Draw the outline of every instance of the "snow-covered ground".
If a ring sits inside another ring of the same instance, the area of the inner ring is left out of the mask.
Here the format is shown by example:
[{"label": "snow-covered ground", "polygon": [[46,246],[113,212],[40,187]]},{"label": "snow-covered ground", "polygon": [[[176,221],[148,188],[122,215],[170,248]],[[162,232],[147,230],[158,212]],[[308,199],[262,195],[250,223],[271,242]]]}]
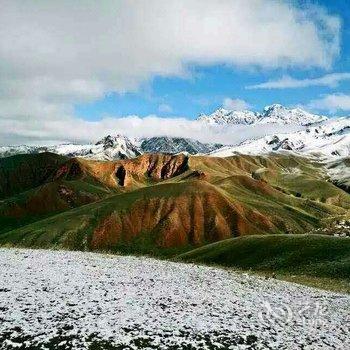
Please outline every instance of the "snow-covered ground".
[{"label": "snow-covered ground", "polygon": [[37,250],[0,249],[0,349],[16,348],[20,344],[41,348],[67,349],[90,348],[129,349],[344,349],[350,349],[349,319],[350,311],[350,296],[322,291],[272,279],[265,279],[222,269],[163,261],[146,258],[106,255],[78,252],[62,252]]}]

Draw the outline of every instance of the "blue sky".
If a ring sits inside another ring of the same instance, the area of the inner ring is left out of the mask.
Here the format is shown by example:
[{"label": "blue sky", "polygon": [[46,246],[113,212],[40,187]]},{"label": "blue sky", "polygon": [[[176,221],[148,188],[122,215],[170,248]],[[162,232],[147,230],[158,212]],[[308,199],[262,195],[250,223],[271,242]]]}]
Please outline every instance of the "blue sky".
[{"label": "blue sky", "polygon": [[65,0],[2,0],[0,15],[0,144],[51,142],[90,142],[109,134],[122,133],[137,137],[157,134],[180,136],[186,128],[186,137],[202,137],[209,140],[192,120],[202,113],[211,113],[217,108],[261,110],[264,106],[277,103],[291,107],[298,106],[320,114],[345,116],[350,114],[350,0],[155,0],[139,1],[123,0],[77,1]]},{"label": "blue sky", "polygon": [[240,99],[246,101],[250,109],[260,111],[264,106],[275,103],[291,106],[301,105],[315,112],[332,115],[349,115],[350,111],[341,109],[331,110],[308,107],[308,103],[328,94],[350,93],[350,79],[345,79],[334,86],[309,86],[302,88],[268,89],[247,89],[248,86],[278,79],[284,76],[289,76],[295,79],[310,79],[322,77],[328,74],[350,72],[350,0],[344,0],[323,1],[313,1],[312,3],[324,7],[331,14],[338,16],[341,20],[342,25],[340,41],[340,54],[334,60],[330,67],[280,67],[276,69],[262,69],[258,67],[236,67],[232,65],[222,64],[205,67],[195,65],[190,67],[191,76],[185,78],[156,76],[141,86],[138,91],[130,93],[111,93],[97,101],[85,104],[79,104],[75,106],[75,111],[80,117],[90,120],[97,120],[107,115],[116,115],[121,116],[133,114],[144,116],[153,114],[165,117],[178,116],[183,116],[190,119],[196,118],[199,113],[210,113],[222,106],[224,98]]}]

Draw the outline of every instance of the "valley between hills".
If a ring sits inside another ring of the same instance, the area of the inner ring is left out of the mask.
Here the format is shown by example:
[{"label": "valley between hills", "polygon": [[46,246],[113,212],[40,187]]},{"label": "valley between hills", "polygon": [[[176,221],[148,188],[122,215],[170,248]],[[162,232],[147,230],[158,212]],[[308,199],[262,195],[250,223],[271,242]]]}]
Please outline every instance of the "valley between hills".
[{"label": "valley between hills", "polygon": [[[112,161],[99,161],[80,158],[71,158],[51,153],[37,153],[12,156],[0,159],[0,246],[92,251],[126,254],[143,255],[231,267],[329,289],[349,291],[350,273],[350,197],[346,183],[341,183],[330,175],[329,166],[315,160],[291,154],[273,154],[261,156],[239,155],[223,158],[177,154],[143,154],[136,158]],[[346,159],[340,159],[330,167],[347,174],[348,164]]]}]

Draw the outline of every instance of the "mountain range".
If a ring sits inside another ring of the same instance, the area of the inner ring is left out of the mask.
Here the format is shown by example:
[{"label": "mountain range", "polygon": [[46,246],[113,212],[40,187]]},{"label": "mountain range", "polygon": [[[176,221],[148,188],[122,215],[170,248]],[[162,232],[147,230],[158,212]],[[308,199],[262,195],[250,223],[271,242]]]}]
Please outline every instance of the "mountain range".
[{"label": "mountain range", "polygon": [[227,156],[238,153],[247,154],[267,154],[271,152],[291,151],[295,153],[307,156],[314,156],[322,158],[347,157],[350,156],[350,118],[334,118],[306,125],[301,130],[290,132],[286,131],[285,133],[271,134],[260,138],[248,139],[237,145],[231,146],[225,146],[220,149],[214,151],[211,155],[216,156]]},{"label": "mountain range", "polygon": [[[98,160],[113,160],[134,158],[145,153],[167,153],[171,154],[184,153],[195,155],[206,154],[212,156],[223,157],[235,154],[267,154],[273,152],[291,152],[307,156],[313,156],[331,158],[350,156],[350,117],[334,118],[328,118],[324,116],[309,113],[299,108],[290,109],[278,104],[274,104],[263,109],[262,113],[247,111],[232,111],[221,108],[209,115],[200,115],[196,121],[203,124],[219,133],[222,128],[236,126],[245,126],[247,136],[243,142],[226,145],[220,143],[212,144],[186,138],[162,136],[138,139],[132,138],[122,135],[108,135],[95,144],[74,144],[70,143],[52,146],[0,146],[0,157],[4,157],[19,154],[28,154],[46,152],[50,152],[71,157],[80,157]],[[276,125],[285,127],[285,131],[277,133],[266,131],[266,135],[258,138],[249,136],[249,127],[256,128],[261,125],[270,126],[272,131]],[[297,127],[297,131],[292,127]]]},{"label": "mountain range", "polygon": [[286,125],[290,124],[303,125],[307,125],[327,120],[327,117],[309,113],[299,108],[290,109],[278,104],[273,104],[264,108],[262,113],[254,112],[246,110],[247,111],[238,111],[221,108],[209,115],[201,114],[197,120],[205,122],[212,125],[216,124],[223,125],[242,124],[246,125],[259,124],[281,124]]},{"label": "mountain range", "polygon": [[113,160],[134,158],[145,153],[164,153],[175,154],[183,152],[190,154],[207,154],[223,147],[223,144],[212,144],[202,143],[196,140],[184,138],[166,137],[155,137],[140,139],[133,139],[123,135],[116,135],[114,136],[108,135],[94,144],[73,144],[69,143],[51,146],[30,146],[26,145],[16,146],[4,146],[0,147],[0,157],[6,157],[18,154],[31,154],[49,152],[70,157],[80,157],[88,159],[101,160]]}]

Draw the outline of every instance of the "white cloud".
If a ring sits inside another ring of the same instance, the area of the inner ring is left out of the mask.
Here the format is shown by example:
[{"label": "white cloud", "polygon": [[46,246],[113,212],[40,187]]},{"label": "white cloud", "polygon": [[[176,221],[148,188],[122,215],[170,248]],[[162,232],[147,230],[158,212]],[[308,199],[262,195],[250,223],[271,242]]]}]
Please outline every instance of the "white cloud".
[{"label": "white cloud", "polygon": [[[107,117],[99,121],[88,121],[77,118],[69,118],[58,120],[43,120],[35,122],[24,118],[19,120],[0,119],[0,145],[28,143],[29,144],[48,144],[68,142],[84,143],[96,141],[108,134],[122,134],[134,137],[167,136],[193,138],[203,142],[212,142],[228,144],[237,144],[251,137],[261,137],[273,133],[282,132],[286,132],[286,125],[257,125],[259,126],[235,125],[230,126],[224,125],[208,125],[205,123],[180,117],[172,118],[163,118],[152,115],[147,117],[141,118],[137,116],[118,117]],[[292,131],[300,129],[300,127],[289,125],[287,131]]]},{"label": "white cloud", "polygon": [[158,108],[158,111],[162,113],[171,113],[173,111],[172,107],[168,104],[160,104]]},{"label": "white cloud", "polygon": [[340,94],[330,94],[326,95],[319,99],[312,100],[307,106],[309,109],[325,110],[329,111],[333,113],[339,111],[350,111],[350,95],[344,94],[338,93]]},{"label": "white cloud", "polygon": [[[189,66],[195,65],[200,66],[219,64],[273,68],[290,66],[299,67],[329,67],[339,52],[340,22],[338,17],[330,15],[321,7],[297,8],[288,1],[250,0],[171,0],[167,1],[155,0],[144,1],[112,0],[90,1],[1,0],[0,23],[0,122],[9,128],[8,134],[20,140],[20,131],[28,137],[56,138],[56,130],[52,126],[65,127],[68,135],[79,120],[74,115],[74,105],[96,100],[111,92],[121,93],[135,90],[155,76],[190,76]],[[14,130],[9,121],[18,126],[18,131]]]},{"label": "white cloud", "polygon": [[225,98],[223,101],[223,106],[225,109],[232,110],[237,110],[241,111],[242,110],[246,110],[250,108],[250,105],[245,101],[241,99],[237,99]]},{"label": "white cloud", "polygon": [[327,74],[323,76],[318,78],[308,79],[295,79],[289,76],[285,76],[281,78],[276,80],[272,80],[262,83],[254,85],[248,86],[245,88],[250,89],[276,89],[297,88],[301,88],[313,86],[322,86],[335,87],[342,81],[346,80],[350,80],[350,73],[333,73],[331,74]]}]

